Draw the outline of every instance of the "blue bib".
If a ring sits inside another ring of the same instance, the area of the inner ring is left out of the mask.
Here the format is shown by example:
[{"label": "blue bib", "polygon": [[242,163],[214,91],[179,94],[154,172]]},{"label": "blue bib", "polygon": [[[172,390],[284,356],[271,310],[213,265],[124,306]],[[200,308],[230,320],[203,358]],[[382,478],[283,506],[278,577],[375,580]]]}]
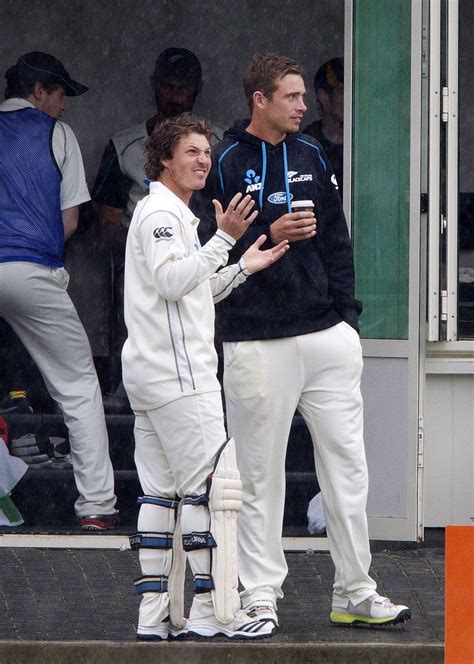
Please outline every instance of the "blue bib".
[{"label": "blue bib", "polygon": [[62,176],[52,151],[52,136],[56,120],[33,108],[26,108],[15,111],[0,113],[0,262],[17,261],[33,262],[52,267],[59,267],[63,265],[61,258],[64,242],[64,230],[60,205],[60,189]]}]

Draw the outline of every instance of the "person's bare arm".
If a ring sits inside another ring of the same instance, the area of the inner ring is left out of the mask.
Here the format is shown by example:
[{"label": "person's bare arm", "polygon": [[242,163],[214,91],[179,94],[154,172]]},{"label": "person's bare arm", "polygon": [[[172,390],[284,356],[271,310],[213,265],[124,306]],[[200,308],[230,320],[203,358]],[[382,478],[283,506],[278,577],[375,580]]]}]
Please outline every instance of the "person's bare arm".
[{"label": "person's bare arm", "polygon": [[97,204],[97,211],[101,237],[107,244],[114,248],[124,247],[126,243],[127,229],[122,225],[123,209],[113,207],[103,204]]},{"label": "person's bare arm", "polygon": [[64,237],[65,241],[69,239],[77,229],[78,225],[79,213],[79,206],[75,206],[67,209],[62,210],[62,216],[64,228]]}]

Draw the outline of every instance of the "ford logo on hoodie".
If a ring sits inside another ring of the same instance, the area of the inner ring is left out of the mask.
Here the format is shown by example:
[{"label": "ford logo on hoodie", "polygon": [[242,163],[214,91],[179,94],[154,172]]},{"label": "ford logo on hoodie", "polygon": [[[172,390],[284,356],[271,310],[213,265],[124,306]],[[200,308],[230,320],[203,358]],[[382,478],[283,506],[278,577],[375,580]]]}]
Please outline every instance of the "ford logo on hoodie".
[{"label": "ford logo on hoodie", "polygon": [[[287,202],[287,196],[286,192],[275,192],[269,196],[267,200],[271,203],[274,204],[286,204]],[[290,202],[292,199],[294,194],[290,194]]]}]

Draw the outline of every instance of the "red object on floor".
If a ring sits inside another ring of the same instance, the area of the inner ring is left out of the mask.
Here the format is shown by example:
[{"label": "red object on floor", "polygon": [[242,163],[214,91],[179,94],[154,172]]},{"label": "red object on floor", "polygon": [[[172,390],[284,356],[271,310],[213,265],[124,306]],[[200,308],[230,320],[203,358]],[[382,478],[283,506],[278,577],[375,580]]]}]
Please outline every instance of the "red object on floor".
[{"label": "red object on floor", "polygon": [[1,438],[8,447],[9,438],[8,427],[7,423],[4,418],[0,416],[0,440]]}]

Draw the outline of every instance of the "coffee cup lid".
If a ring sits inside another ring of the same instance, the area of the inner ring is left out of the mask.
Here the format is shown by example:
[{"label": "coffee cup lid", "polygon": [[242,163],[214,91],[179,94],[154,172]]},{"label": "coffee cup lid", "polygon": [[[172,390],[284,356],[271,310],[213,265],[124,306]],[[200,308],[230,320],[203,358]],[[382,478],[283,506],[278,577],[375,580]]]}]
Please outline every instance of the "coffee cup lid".
[{"label": "coffee cup lid", "polygon": [[314,204],[312,200],[298,200],[296,201],[292,201],[291,206],[292,207],[314,207]]}]

